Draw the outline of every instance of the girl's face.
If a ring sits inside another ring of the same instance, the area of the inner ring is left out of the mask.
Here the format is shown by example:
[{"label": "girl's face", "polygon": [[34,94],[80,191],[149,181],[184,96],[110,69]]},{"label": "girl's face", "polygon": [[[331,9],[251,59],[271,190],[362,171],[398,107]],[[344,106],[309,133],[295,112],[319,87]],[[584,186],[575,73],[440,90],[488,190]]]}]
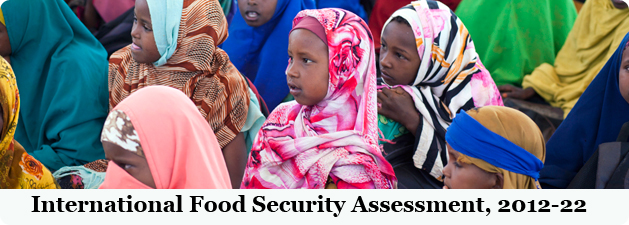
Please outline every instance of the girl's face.
[{"label": "girl's face", "polygon": [[626,47],[623,53],[621,64],[621,67],[619,73],[619,87],[621,94],[625,100],[629,103],[629,48]]},{"label": "girl's face", "polygon": [[149,8],[146,0],[136,0],[135,7],[134,22],[131,33],[133,43],[131,45],[131,53],[134,60],[140,63],[152,63],[158,60],[161,56],[157,48],[153,34],[152,26]]},{"label": "girl's face", "polygon": [[328,65],[329,61],[328,50],[328,46],[317,36],[311,31],[304,29],[296,29],[290,33],[289,39],[288,54],[290,59],[288,67],[286,71],[287,79],[287,83],[291,93],[299,104],[304,105],[314,105],[320,102],[326,97],[327,93],[329,78],[329,72]]},{"label": "girl's face", "polygon": [[417,50],[415,38],[412,30],[410,26],[397,21],[391,21],[385,28],[381,38],[381,47],[379,59],[382,79],[389,85],[411,85],[415,80],[421,61]]},{"label": "girl's face", "polygon": [[11,49],[10,43],[8,35],[8,30],[7,32],[6,26],[1,23],[0,24],[0,54],[2,57],[6,57],[11,55],[12,50]]},{"label": "girl's face", "polygon": [[111,160],[123,169],[130,175],[137,179],[137,180],[150,187],[155,189],[156,187],[149,167],[146,158],[139,155],[128,150],[126,150],[121,147],[120,146],[107,141],[102,142],[107,159]]},{"label": "girl's face", "polygon": [[503,174],[496,174],[487,172],[472,164],[457,162],[460,153],[452,148],[449,144],[447,144],[449,160],[447,166],[444,168],[443,173],[445,177],[444,184],[447,188],[452,189],[502,189],[502,181],[499,177]]},{"label": "girl's face", "polygon": [[247,24],[252,27],[258,27],[268,22],[273,17],[277,4],[277,0],[238,0],[238,5],[241,15],[244,19]]}]

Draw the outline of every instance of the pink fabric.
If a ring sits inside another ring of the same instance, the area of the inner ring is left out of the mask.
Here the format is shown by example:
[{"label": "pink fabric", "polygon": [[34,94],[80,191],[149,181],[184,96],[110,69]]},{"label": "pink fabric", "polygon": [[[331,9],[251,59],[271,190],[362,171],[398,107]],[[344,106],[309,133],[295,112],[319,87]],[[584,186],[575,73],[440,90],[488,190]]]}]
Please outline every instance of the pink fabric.
[{"label": "pink fabric", "polygon": [[293,25],[307,16],[316,18],[325,28],[329,50],[329,84],[326,98],[315,106],[303,106],[294,101],[282,104],[273,111],[258,134],[248,162],[241,188],[324,188],[329,177],[340,188],[394,188],[397,182],[392,167],[383,157],[377,143],[378,134],[377,121],[375,62],[372,37],[365,22],[359,17],[347,11],[338,9],[303,10],[294,18]]},{"label": "pink fabric", "polygon": [[95,8],[98,12],[101,17],[106,23],[111,21],[115,19],[130,9],[135,6],[135,0],[93,0],[93,4]]},{"label": "pink fabric", "polygon": [[325,30],[321,24],[318,20],[312,17],[305,17],[299,21],[294,26],[289,33],[289,34],[293,31],[297,29],[304,29],[308,30],[312,32],[316,35],[325,43],[327,43],[327,39],[326,35]]},{"label": "pink fabric", "polygon": [[[213,132],[209,125],[189,98],[179,90],[164,86],[151,86],[140,89],[119,103],[114,109],[123,111],[130,119],[138,135],[146,158],[157,189],[230,189],[231,185],[221,149]],[[123,186],[118,180],[125,177],[110,174],[109,167],[103,186],[111,188],[132,188]],[[112,172],[118,171],[117,175],[121,173],[115,165]]]}]

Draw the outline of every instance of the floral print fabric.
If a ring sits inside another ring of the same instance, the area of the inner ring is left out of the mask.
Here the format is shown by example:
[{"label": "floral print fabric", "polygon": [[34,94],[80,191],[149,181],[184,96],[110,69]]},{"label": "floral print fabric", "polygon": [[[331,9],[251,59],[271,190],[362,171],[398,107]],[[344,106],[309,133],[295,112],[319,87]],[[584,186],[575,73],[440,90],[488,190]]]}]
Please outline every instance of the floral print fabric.
[{"label": "floral print fabric", "polygon": [[324,100],[313,106],[301,105],[293,101],[279,105],[269,117],[258,134],[248,161],[241,188],[303,188],[318,189],[325,188],[328,179],[338,188],[395,188],[397,183],[392,167],[383,157],[377,143],[377,119],[375,62],[372,36],[365,22],[359,17],[347,11],[339,9],[302,10],[293,21],[293,26],[305,17],[312,17],[318,20],[324,28],[328,42],[329,60],[329,81],[327,94]]}]

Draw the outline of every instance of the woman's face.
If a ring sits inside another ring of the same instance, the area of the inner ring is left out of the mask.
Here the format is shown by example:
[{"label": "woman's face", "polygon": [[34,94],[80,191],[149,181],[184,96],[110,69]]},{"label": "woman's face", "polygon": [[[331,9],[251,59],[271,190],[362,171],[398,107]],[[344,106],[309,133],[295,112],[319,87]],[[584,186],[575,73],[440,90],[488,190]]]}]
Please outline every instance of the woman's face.
[{"label": "woman's face", "polygon": [[129,174],[144,184],[152,188],[156,188],[156,186],[149,167],[146,158],[139,155],[133,152],[124,149],[118,145],[107,141],[102,142],[105,153],[107,159],[111,160],[123,169]]},{"label": "woman's face", "polygon": [[320,102],[326,97],[329,81],[329,65],[328,46],[317,36],[311,31],[304,29],[296,29],[290,33],[289,39],[288,54],[290,59],[288,67],[286,71],[287,79],[287,84],[291,93],[299,104],[304,105],[315,105]]},{"label": "woman's face", "polygon": [[11,55],[11,47],[9,39],[8,32],[6,28],[6,26],[1,23],[0,24],[0,55],[3,57],[7,57]]},{"label": "woman's face", "polygon": [[625,49],[623,53],[621,63],[621,67],[619,73],[619,89],[624,99],[629,103],[629,48],[625,47]]},{"label": "woman's face", "polygon": [[498,176],[502,175],[486,172],[475,165],[458,162],[457,160],[461,153],[455,150],[448,144],[447,144],[449,160],[447,166],[444,168],[443,173],[445,177],[444,184],[448,189],[502,189],[502,183]]}]

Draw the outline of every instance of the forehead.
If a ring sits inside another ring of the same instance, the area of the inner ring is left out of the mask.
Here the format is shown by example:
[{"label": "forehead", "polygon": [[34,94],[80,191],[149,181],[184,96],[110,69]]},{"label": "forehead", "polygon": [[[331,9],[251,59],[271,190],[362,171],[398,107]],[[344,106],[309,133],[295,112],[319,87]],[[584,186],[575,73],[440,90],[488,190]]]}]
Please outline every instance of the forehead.
[{"label": "forehead", "polygon": [[306,29],[296,29],[291,32],[289,38],[289,47],[290,49],[290,45],[298,45],[301,47],[295,50],[300,50],[304,48],[307,49],[319,48],[322,46],[327,46],[319,37],[312,32]]},{"label": "forehead", "polygon": [[398,43],[402,46],[410,48],[416,48],[415,38],[411,26],[395,21],[391,21],[385,28],[382,37],[384,40],[386,37],[387,44],[391,45],[390,41],[395,43],[392,44]]}]

